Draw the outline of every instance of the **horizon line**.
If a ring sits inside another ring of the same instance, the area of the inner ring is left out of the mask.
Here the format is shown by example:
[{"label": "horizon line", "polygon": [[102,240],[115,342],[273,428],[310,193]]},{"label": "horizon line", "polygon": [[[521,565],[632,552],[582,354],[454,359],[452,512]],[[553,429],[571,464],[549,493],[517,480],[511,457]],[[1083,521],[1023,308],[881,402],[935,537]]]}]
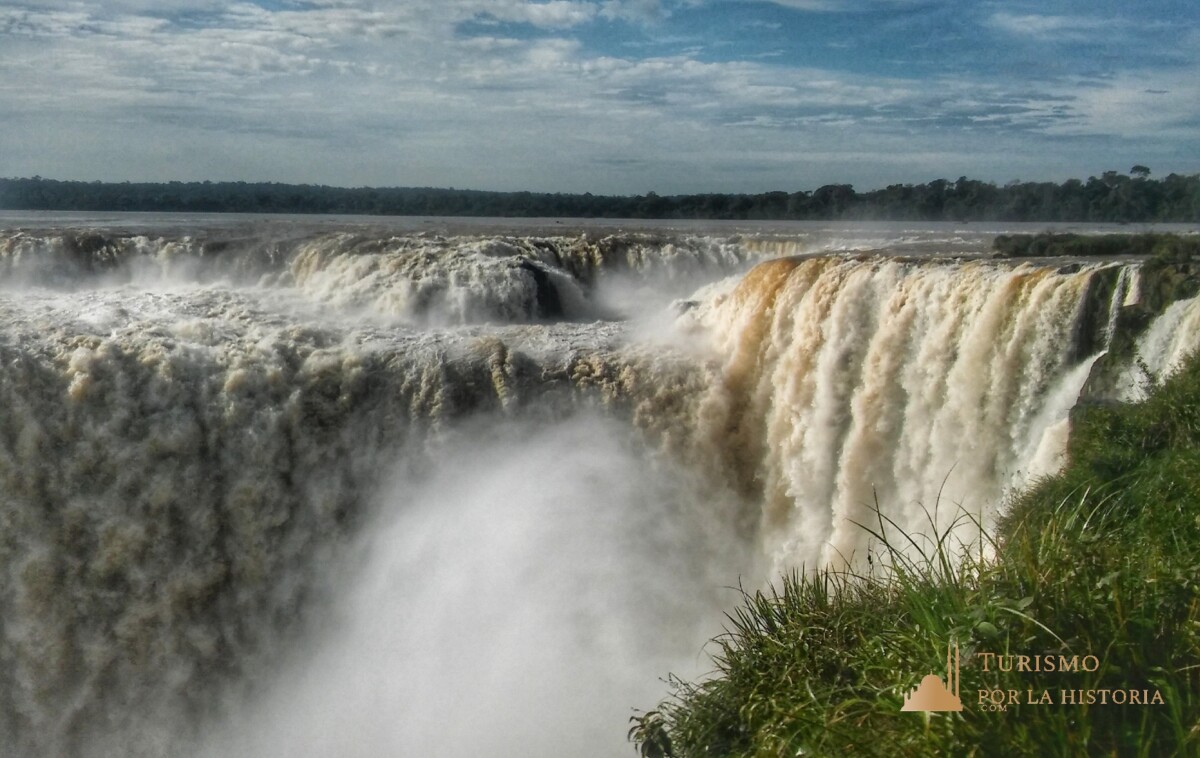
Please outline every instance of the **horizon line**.
[{"label": "horizon line", "polygon": [[519,194],[608,198],[659,197],[667,198],[707,196],[758,196],[782,193],[789,195],[800,194],[810,195],[826,187],[849,187],[857,194],[883,191],[893,187],[917,187],[943,182],[953,185],[960,181],[975,182],[1000,188],[1012,186],[1049,184],[1062,185],[1072,181],[1087,182],[1094,179],[1102,181],[1109,174],[1130,179],[1156,183],[1174,175],[1185,178],[1200,177],[1200,172],[1192,173],[1169,172],[1155,176],[1149,175],[1137,176],[1131,172],[1108,170],[1085,178],[1076,176],[1059,181],[1048,179],[1012,179],[1003,183],[961,175],[956,179],[939,177],[920,182],[899,182],[867,189],[858,189],[851,183],[828,183],[811,190],[799,189],[793,190],[775,189],[752,192],[741,192],[710,190],[695,192],[672,192],[664,194],[652,189],[642,193],[612,194],[587,191],[561,191],[518,189],[505,190],[447,186],[415,185],[350,185],[264,180],[224,179],[115,180],[107,179],[61,179],[36,175],[24,177],[0,176],[0,182],[46,182],[63,184],[104,185],[118,186],[123,185],[262,185],[284,187],[304,187],[350,191],[404,190],[509,195]]}]

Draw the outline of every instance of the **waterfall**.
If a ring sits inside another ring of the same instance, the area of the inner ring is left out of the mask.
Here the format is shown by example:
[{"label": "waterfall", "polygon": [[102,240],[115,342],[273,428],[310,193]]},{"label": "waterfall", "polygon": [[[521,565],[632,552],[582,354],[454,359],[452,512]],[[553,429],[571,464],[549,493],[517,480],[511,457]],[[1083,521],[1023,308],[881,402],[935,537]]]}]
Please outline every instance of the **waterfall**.
[{"label": "waterfall", "polygon": [[[724,453],[731,475],[760,489],[765,544],[777,567],[838,564],[863,559],[870,542],[861,524],[876,526],[875,507],[909,534],[939,533],[965,512],[987,529],[1006,492],[1046,470],[1054,448],[1043,449],[1043,438],[1074,405],[1095,355],[1072,358],[1086,310],[1086,294],[1095,277],[1114,275],[1111,266],[1095,265],[1065,272],[1029,265],[897,261],[892,259],[794,258],[761,264],[729,290],[715,292],[688,315],[711,336],[724,361],[721,382],[705,400],[703,412],[717,442],[732,440]],[[958,533],[967,542],[974,538],[969,524]],[[1112,299],[1123,303],[1126,292],[1118,286]]]},{"label": "waterfall", "polygon": [[[695,665],[701,641],[717,633],[729,585],[755,586],[785,569],[859,562],[873,546],[858,523],[872,523],[874,507],[916,536],[945,528],[964,510],[988,529],[1009,491],[1062,465],[1070,408],[1140,292],[1136,263],[1018,264],[953,254],[984,249],[981,240],[876,231],[846,241],[647,231],[547,235],[467,234],[253,225],[231,229],[22,229],[0,232],[0,728],[8,752],[59,756],[287,754],[318,738],[334,754],[356,753],[339,735],[363,734],[360,752],[521,752],[537,734],[536,712],[578,731],[544,743],[545,754],[577,752],[598,734],[622,735],[623,707],[651,699],[657,677]],[[1141,355],[1154,371],[1167,371],[1200,335],[1200,309],[1193,300],[1173,304],[1138,337]],[[445,744],[437,742],[446,712],[464,706],[491,715]],[[828,254],[891,245],[903,255]]]},{"label": "waterfall", "polygon": [[1171,303],[1137,340],[1136,351],[1140,364],[1128,367],[1121,377],[1121,395],[1125,400],[1138,400],[1144,398],[1149,388],[1154,381],[1163,379],[1175,370],[1186,357],[1200,348],[1200,296]]}]

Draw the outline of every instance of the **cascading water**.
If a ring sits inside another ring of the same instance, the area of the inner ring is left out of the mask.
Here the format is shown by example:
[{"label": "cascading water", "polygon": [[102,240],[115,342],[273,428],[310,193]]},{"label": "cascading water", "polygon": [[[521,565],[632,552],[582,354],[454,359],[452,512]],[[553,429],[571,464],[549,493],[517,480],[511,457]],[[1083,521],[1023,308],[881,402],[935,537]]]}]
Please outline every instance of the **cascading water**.
[{"label": "cascading water", "polygon": [[[653,700],[666,672],[703,672],[701,642],[719,631],[720,607],[737,600],[725,587],[767,581],[780,569],[860,559],[871,546],[858,526],[875,502],[906,530],[927,531],[926,508],[949,520],[960,503],[988,524],[1006,491],[1059,465],[1071,407],[1138,290],[1135,263],[1030,264],[950,258],[986,246],[957,232],[892,235],[905,259],[887,255],[888,235],[875,229],[860,241],[671,233],[472,234],[260,224],[242,228],[17,230],[0,233],[0,726],[3,755],[437,755],[619,753],[628,706]],[[1165,369],[1200,333],[1192,302],[1172,305],[1140,338],[1144,359]],[[778,255],[883,246],[868,257]]]},{"label": "cascading water", "polygon": [[1175,370],[1185,358],[1200,347],[1197,337],[1200,332],[1200,296],[1171,303],[1139,338],[1137,344],[1137,354],[1141,360],[1140,364],[1128,368],[1122,377],[1121,392],[1123,399],[1136,400],[1144,398],[1149,386],[1156,380],[1160,380]]},{"label": "cascading water", "polygon": [[1043,459],[1056,451],[1040,449],[1044,433],[1072,407],[1088,375],[1076,354],[1090,286],[1115,272],[1101,264],[1062,274],[1052,268],[976,262],[951,265],[879,259],[792,258],[759,265],[730,291],[716,293],[689,314],[709,334],[726,360],[720,383],[702,411],[723,436],[732,429],[736,443],[726,448],[742,478],[761,484],[765,539],[778,567],[803,564],[827,565],[862,557],[869,537],[859,524],[873,524],[876,502],[905,531],[916,534],[943,529],[968,507],[985,526],[1005,491],[1048,469]]}]

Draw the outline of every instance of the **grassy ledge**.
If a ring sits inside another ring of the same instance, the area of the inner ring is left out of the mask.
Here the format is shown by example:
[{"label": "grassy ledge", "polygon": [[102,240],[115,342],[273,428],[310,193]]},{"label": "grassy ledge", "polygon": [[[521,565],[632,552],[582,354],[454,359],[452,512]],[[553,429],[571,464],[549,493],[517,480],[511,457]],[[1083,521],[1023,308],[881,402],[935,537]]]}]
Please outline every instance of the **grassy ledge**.
[{"label": "grassy ledge", "polygon": [[[747,594],[716,644],[714,677],[694,684],[672,679],[673,694],[651,711],[633,716],[630,736],[644,756],[1045,755],[1200,755],[1200,361],[1194,357],[1139,404],[1083,407],[1074,414],[1069,467],[1012,501],[994,539],[994,558],[983,558],[977,547],[954,544],[946,532],[936,540],[910,539],[884,519],[868,526],[892,560],[867,576],[848,572],[794,573],[772,591]],[[901,712],[903,699],[928,673],[945,673],[947,643],[961,646],[961,712]],[[1027,670],[1046,656],[1089,657],[1091,671],[1021,671],[1020,660],[1005,655],[1030,655]],[[1162,703],[1131,703],[1131,691]]]}]

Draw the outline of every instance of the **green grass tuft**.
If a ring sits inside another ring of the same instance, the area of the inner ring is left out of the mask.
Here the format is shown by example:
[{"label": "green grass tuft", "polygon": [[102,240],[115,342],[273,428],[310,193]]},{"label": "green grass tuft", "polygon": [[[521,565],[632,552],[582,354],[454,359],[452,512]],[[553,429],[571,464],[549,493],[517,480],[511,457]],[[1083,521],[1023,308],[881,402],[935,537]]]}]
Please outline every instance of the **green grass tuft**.
[{"label": "green grass tuft", "polygon": [[[1085,407],[1074,414],[1069,467],[1011,501],[987,558],[977,546],[955,544],[948,529],[932,540],[911,539],[883,517],[867,528],[882,546],[882,560],[868,575],[849,571],[795,572],[767,592],[744,593],[744,603],[729,615],[726,634],[716,639],[714,677],[696,683],[673,680],[674,693],[654,711],[636,718],[631,736],[645,748],[647,734],[657,739],[649,755],[697,756],[994,755],[1110,755],[1155,756],[1200,754],[1200,360],[1192,359],[1140,404]],[[944,673],[947,642],[960,643],[963,713],[901,713],[903,698],[927,673]],[[1093,672],[1030,672],[982,670],[983,653],[1096,656],[1100,666]],[[1061,705],[1061,690],[1135,689],[1161,692],[1163,705]],[[1017,690],[1020,701],[1004,710],[986,710],[978,703],[980,690]],[[1029,692],[1050,691],[1054,704],[1027,704]]]}]

